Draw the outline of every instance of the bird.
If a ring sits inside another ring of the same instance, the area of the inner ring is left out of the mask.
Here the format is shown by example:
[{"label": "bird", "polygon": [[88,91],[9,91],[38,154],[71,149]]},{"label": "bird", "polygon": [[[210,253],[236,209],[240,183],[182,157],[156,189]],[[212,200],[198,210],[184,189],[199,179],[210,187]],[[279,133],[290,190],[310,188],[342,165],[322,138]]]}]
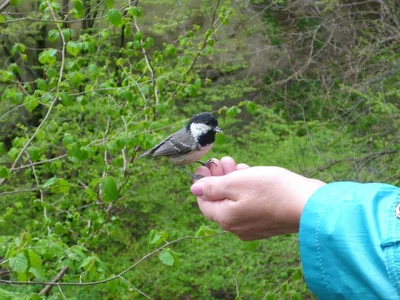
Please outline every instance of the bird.
[{"label": "bird", "polygon": [[148,157],[152,158],[163,157],[167,157],[171,163],[175,165],[180,169],[191,176],[193,180],[202,178],[198,175],[193,175],[182,167],[183,165],[190,164],[197,162],[204,166],[214,163],[211,159],[206,162],[199,161],[203,156],[210,151],[214,144],[216,133],[222,133],[222,129],[218,126],[218,122],[214,115],[208,112],[202,112],[191,118],[185,127],[172,134],[155,146],[142,154],[137,158]]}]

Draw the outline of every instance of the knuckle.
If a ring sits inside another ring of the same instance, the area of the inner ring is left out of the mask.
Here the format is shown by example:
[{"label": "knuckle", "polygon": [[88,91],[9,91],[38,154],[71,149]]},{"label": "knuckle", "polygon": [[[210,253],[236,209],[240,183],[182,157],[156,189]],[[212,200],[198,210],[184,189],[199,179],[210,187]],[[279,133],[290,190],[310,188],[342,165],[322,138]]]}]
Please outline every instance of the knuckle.
[{"label": "knuckle", "polygon": [[224,218],[218,222],[223,229],[230,232],[234,232],[235,230],[234,231],[235,226],[234,221],[230,218]]}]

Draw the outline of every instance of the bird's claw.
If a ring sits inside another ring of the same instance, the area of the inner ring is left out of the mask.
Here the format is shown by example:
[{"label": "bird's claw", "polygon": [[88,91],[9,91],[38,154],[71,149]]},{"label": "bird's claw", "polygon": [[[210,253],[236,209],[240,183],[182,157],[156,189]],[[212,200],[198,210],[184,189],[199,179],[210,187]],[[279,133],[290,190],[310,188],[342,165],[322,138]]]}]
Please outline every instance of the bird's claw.
[{"label": "bird's claw", "polygon": [[193,174],[192,177],[192,181],[200,180],[200,179],[204,178],[204,176],[199,174]]},{"label": "bird's claw", "polygon": [[195,161],[197,162],[203,166],[207,166],[206,167],[210,165],[210,164],[214,164],[216,166],[218,165],[212,160],[214,159],[209,159],[205,162],[203,162],[199,160]]}]

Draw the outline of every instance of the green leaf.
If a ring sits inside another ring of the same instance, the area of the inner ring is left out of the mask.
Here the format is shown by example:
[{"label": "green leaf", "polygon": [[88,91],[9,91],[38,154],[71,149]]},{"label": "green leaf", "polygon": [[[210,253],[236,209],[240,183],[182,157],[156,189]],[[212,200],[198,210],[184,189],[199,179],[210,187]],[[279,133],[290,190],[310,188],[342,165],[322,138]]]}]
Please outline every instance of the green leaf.
[{"label": "green leaf", "polygon": [[5,18],[4,15],[0,14],[0,23],[4,23],[5,22]]},{"label": "green leaf", "polygon": [[0,299],[9,300],[15,300],[20,298],[22,294],[9,291],[2,289],[0,289]]},{"label": "green leaf", "polygon": [[53,185],[57,182],[57,177],[53,177],[49,179],[43,184],[43,188],[47,188]]},{"label": "green leaf", "polygon": [[202,225],[196,233],[195,236],[198,237],[208,236],[216,234],[218,231],[215,230],[207,226],[203,225]]},{"label": "green leaf", "polygon": [[141,41],[143,38],[143,33],[142,31],[138,31],[135,33],[134,40],[139,41]]},{"label": "green leaf", "polygon": [[75,57],[78,55],[81,49],[82,44],[77,42],[71,41],[70,40],[67,44],[66,48],[68,53]]},{"label": "green leaf", "polygon": [[0,142],[0,156],[5,154],[6,152],[6,148],[4,143],[2,142]]},{"label": "green leaf", "polygon": [[17,280],[20,281],[27,281],[28,277],[27,276],[27,272],[20,272],[22,273],[17,273]]},{"label": "green leaf", "polygon": [[34,162],[35,162],[39,159],[40,155],[40,148],[33,146],[32,146],[28,148],[27,151],[31,160]]},{"label": "green leaf", "polygon": [[28,265],[28,260],[21,252],[14,257],[10,258],[9,263],[10,268],[14,271],[18,273],[22,273],[27,271]]},{"label": "green leaf", "polygon": [[92,264],[96,259],[96,257],[94,256],[89,256],[84,259],[79,267],[80,268],[84,268],[82,269],[87,270]]},{"label": "green leaf", "polygon": [[66,41],[70,40],[72,36],[75,36],[75,31],[73,29],[69,28],[63,28],[61,31],[63,36]]},{"label": "green leaf", "polygon": [[226,112],[226,116],[229,117],[234,117],[240,113],[241,111],[241,109],[236,106],[233,106],[229,108]]},{"label": "green leaf", "polygon": [[167,109],[167,104],[165,103],[161,103],[156,106],[156,110],[160,115],[164,115],[162,114],[166,113]]},{"label": "green leaf", "polygon": [[47,69],[46,70],[46,74],[48,78],[52,78],[56,76],[57,74],[57,70],[51,67]]},{"label": "green leaf", "polygon": [[296,269],[296,270],[291,277],[291,280],[297,280],[302,278],[303,276],[303,274],[301,268],[300,268]]},{"label": "green leaf", "polygon": [[12,6],[16,7],[20,2],[20,0],[10,0],[10,2],[11,6]]},{"label": "green leaf", "polygon": [[82,161],[87,159],[89,153],[86,147],[78,147],[80,146],[76,143],[73,143],[68,146],[68,150],[67,153],[70,157],[75,159],[76,160]]},{"label": "green leaf", "polygon": [[129,15],[137,17],[143,16],[142,15],[143,12],[142,9],[139,7],[134,6],[136,7],[131,7],[127,9]]},{"label": "green leaf", "polygon": [[168,45],[165,49],[164,52],[165,56],[168,56],[175,57],[177,52],[176,48],[172,45]]},{"label": "green leaf", "polygon": [[39,55],[39,62],[42,64],[53,64],[56,62],[56,58],[57,50],[52,48],[46,50],[41,52]]},{"label": "green leaf", "polygon": [[195,87],[197,88],[201,88],[202,83],[201,80],[202,79],[196,79],[194,83]]},{"label": "green leaf", "polygon": [[67,194],[70,190],[71,187],[69,183],[65,179],[59,178],[57,181],[58,186],[57,187],[56,191],[60,192],[61,193]]},{"label": "green leaf", "polygon": [[252,251],[257,249],[260,243],[259,240],[254,240],[256,241],[252,241],[244,242],[244,245],[245,249]]},{"label": "green leaf", "polygon": [[54,225],[55,232],[59,235],[61,235],[67,232],[66,231],[64,224],[60,222],[56,222],[55,227]]},{"label": "green leaf", "polygon": [[106,5],[107,9],[110,9],[114,7],[114,0],[106,0]]},{"label": "green leaf", "polygon": [[73,103],[73,98],[65,92],[63,91],[59,93],[59,98],[60,98],[63,105],[65,106],[69,106],[73,105],[74,101]]},{"label": "green leaf", "polygon": [[46,281],[46,278],[44,274],[41,270],[34,268],[30,267],[32,268],[29,268],[28,272],[33,275],[34,275],[36,279],[43,281]]},{"label": "green leaf", "polygon": [[173,255],[170,250],[167,249],[162,251],[159,256],[159,260],[164,264],[169,266],[173,266],[175,261],[175,259]]},{"label": "green leaf", "polygon": [[149,245],[152,245],[157,246],[166,241],[168,237],[168,233],[164,231],[158,232],[154,230],[151,230],[149,237]]},{"label": "green leaf", "polygon": [[46,81],[42,79],[38,79],[37,82],[37,86],[38,90],[46,91],[48,87],[47,83]]},{"label": "green leaf", "polygon": [[67,193],[69,192],[71,186],[70,185],[65,179],[54,177],[52,177],[43,184],[43,188],[51,188],[51,190],[52,192]]},{"label": "green leaf", "polygon": [[247,104],[246,105],[245,107],[248,113],[252,114],[253,116],[256,112],[257,108],[257,104],[253,102],[249,101],[245,103]]},{"label": "green leaf", "polygon": [[24,100],[24,105],[26,109],[30,112],[31,112],[39,105],[39,101],[33,96],[26,96]]},{"label": "green leaf", "polygon": [[75,142],[74,138],[72,138],[74,137],[68,134],[66,134],[62,140],[63,147],[64,146],[66,146],[71,144]]},{"label": "green leaf", "polygon": [[145,86],[141,87],[141,90],[144,95],[148,95],[150,91],[150,89],[149,85],[145,84],[147,85],[143,85]]},{"label": "green leaf", "polygon": [[118,199],[118,190],[116,182],[114,178],[110,176],[105,176],[102,180],[102,190],[101,188],[102,194],[102,199],[107,202],[114,201]]},{"label": "green leaf", "polygon": [[0,166],[0,178],[8,178],[9,176],[9,172],[8,168],[4,167],[5,166]]},{"label": "green leaf", "polygon": [[48,33],[48,37],[50,42],[56,41],[59,37],[59,35],[60,35],[58,30],[50,30]]},{"label": "green leaf", "polygon": [[111,24],[117,26],[117,27],[121,25],[122,23],[122,13],[117,9],[112,9],[109,11],[108,18]]},{"label": "green leaf", "polygon": [[15,43],[12,48],[11,50],[11,54],[14,55],[22,53],[24,53],[26,49],[26,46],[23,44],[19,43]]},{"label": "green leaf", "polygon": [[85,9],[83,4],[82,1],[78,0],[74,0],[76,1],[73,1],[74,8],[75,10],[74,14],[73,14],[75,18],[84,17],[85,13]]},{"label": "green leaf", "polygon": [[155,232],[152,231],[152,235],[151,233],[149,240],[149,244],[155,244],[160,240],[162,236],[159,233]]},{"label": "green leaf", "polygon": [[42,262],[41,257],[37,253],[30,249],[28,251],[27,249],[29,259],[29,263],[31,268],[36,268],[34,269],[40,270],[42,266]]}]

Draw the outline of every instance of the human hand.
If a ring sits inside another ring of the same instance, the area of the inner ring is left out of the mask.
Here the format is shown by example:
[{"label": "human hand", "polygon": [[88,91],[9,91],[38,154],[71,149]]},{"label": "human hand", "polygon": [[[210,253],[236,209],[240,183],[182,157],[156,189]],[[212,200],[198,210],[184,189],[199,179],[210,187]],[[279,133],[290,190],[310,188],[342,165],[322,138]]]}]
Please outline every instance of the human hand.
[{"label": "human hand", "polygon": [[195,173],[205,177],[194,183],[191,188],[192,193],[197,196],[198,205],[205,217],[220,224],[222,228],[233,233],[243,240],[252,240],[266,238],[277,235],[298,232],[300,219],[305,204],[309,198],[317,189],[326,183],[318,180],[307,178],[280,167],[250,167],[245,164],[237,164],[231,157],[225,157],[220,160],[214,159],[215,165],[211,164],[207,167],[199,167]]}]

